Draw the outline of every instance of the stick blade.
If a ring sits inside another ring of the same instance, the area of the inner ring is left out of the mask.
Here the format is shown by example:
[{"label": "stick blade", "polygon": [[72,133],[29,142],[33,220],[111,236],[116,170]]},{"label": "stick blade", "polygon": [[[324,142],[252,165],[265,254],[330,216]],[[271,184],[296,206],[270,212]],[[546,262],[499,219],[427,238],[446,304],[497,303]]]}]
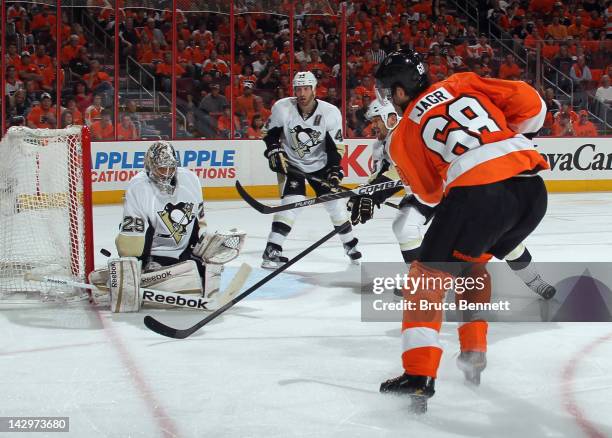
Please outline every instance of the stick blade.
[{"label": "stick blade", "polygon": [[245,202],[246,202],[253,208],[259,212],[265,214],[269,213],[267,206],[259,202],[252,197],[242,186],[238,180],[235,184],[236,189]]},{"label": "stick blade", "polygon": [[144,325],[151,330],[163,336],[175,339],[183,339],[189,336],[189,330],[182,330],[173,328],[168,326],[164,324],[152,317],[147,314],[144,318]]}]

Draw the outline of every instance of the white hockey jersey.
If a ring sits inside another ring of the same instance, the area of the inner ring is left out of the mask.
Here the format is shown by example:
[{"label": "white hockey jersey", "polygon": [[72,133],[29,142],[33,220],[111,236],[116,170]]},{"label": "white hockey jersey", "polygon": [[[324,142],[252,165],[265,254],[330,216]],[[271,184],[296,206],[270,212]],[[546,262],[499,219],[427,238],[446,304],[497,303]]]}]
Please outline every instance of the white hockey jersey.
[{"label": "white hockey jersey", "polygon": [[145,248],[150,247],[150,255],[177,258],[187,249],[194,227],[198,222],[198,218],[203,216],[203,198],[200,182],[197,176],[187,169],[178,167],[176,173],[177,185],[173,195],[161,192],[142,170],[130,182],[127,188],[125,196],[123,218],[119,233],[129,236],[142,236],[146,238]]},{"label": "white hockey jersey", "polygon": [[304,172],[315,172],[327,166],[326,133],[330,136],[339,151],[343,151],[344,145],[342,130],[342,118],[340,110],[332,104],[316,99],[317,105],[313,113],[305,121],[299,112],[297,106],[297,100],[294,96],[278,100],[272,107],[271,114],[265,126],[266,131],[276,128],[284,129],[281,138],[281,142],[291,164]]},{"label": "white hockey jersey", "polygon": [[[373,170],[368,182],[373,181],[381,172],[390,179],[397,180],[399,177],[389,153],[389,147],[394,130],[390,130],[384,140],[376,139],[372,146],[372,164]],[[411,193],[409,186],[404,185],[404,189],[407,194]]]}]

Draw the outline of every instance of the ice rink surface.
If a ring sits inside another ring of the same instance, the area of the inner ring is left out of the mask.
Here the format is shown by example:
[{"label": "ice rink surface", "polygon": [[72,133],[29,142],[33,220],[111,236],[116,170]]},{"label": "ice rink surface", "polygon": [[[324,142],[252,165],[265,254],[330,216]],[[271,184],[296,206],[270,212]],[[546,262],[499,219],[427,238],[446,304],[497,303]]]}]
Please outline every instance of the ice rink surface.
[{"label": "ice rink surface", "polygon": [[[481,437],[612,437],[612,324],[545,323],[490,324],[488,365],[479,388],[468,388],[454,362],[459,351],[455,323],[444,324],[440,337],[445,350],[428,414],[418,417],[407,413],[408,399],[378,394],[379,382],[401,374],[399,323],[365,323],[360,321],[359,269],[349,266],[338,239],[334,239],[187,340],[166,339],[144,328],[143,316],[150,313],[167,323],[184,329],[203,317],[192,311],[144,311],[139,314],[112,315],[107,309],[78,306],[59,308],[25,308],[0,311],[0,416],[70,416],[70,433],[48,436],[101,437]],[[612,261],[612,194],[551,194],[547,216],[526,243],[536,261]],[[247,286],[266,274],[258,267],[272,217],[261,215],[242,202],[208,202],[207,213],[210,230],[240,227],[249,233],[244,252],[224,273],[225,283],[243,260],[255,267]],[[391,229],[393,209],[376,210],[377,219],[355,229],[365,261],[401,261]],[[285,246],[286,255],[292,256],[332,229],[326,211],[318,206],[303,209]],[[114,249],[114,238],[121,214],[121,206],[95,207],[96,267],[105,264],[100,248]],[[46,436],[26,433],[15,436]]]}]

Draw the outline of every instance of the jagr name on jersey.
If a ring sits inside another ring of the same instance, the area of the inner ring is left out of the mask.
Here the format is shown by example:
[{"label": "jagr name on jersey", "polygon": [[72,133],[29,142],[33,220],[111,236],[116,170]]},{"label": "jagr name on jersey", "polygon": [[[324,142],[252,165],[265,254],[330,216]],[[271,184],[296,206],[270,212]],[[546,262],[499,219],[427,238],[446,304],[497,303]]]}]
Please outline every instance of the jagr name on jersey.
[{"label": "jagr name on jersey", "polygon": [[437,89],[421,98],[411,111],[409,118],[416,123],[419,123],[424,115],[433,108],[447,101],[454,99],[454,97],[443,86]]}]

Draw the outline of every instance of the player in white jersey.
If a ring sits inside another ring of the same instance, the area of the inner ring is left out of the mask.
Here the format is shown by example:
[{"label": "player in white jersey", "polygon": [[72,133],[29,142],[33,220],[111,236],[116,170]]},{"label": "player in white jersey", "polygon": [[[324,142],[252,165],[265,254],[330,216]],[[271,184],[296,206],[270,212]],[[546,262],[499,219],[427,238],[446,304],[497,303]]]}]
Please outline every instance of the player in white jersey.
[{"label": "player in white jersey", "polygon": [[[393,104],[386,100],[382,101],[376,100],[370,104],[365,118],[373,124],[377,133],[377,140],[373,143],[372,156],[374,170],[369,179],[369,184],[382,182],[399,178],[388,149],[395,128],[401,119]],[[393,231],[399,244],[403,259],[408,264],[418,258],[421,242],[431,218],[435,212],[433,208],[419,202],[411,192],[409,187],[405,187],[406,195],[399,204],[400,208],[392,224]],[[506,256],[505,260],[513,271],[536,293],[546,299],[550,299],[556,292],[555,288],[543,280],[531,262],[532,257],[525,245],[521,244]],[[397,191],[396,190],[379,192],[373,195],[361,195],[351,197],[348,203],[348,207],[351,212],[351,220],[353,224],[364,223],[373,217],[374,205],[378,206]]]},{"label": "player in white jersey", "polygon": [[[145,170],[137,174],[130,182],[126,190],[122,223],[115,242],[120,257],[134,257],[142,262],[143,273],[155,272],[165,267],[164,272],[175,272],[166,268],[183,264],[189,267],[178,270],[183,278],[189,275],[197,278],[198,292],[204,292],[205,298],[217,292],[222,268],[222,264],[237,256],[244,240],[244,233],[239,232],[219,233],[208,233],[204,216],[204,205],[201,186],[198,177],[188,169],[180,167],[173,146],[167,141],[159,141],[150,146],[145,156]],[[228,241],[235,242],[232,247],[228,247]]]},{"label": "player in white jersey", "polygon": [[[278,176],[282,205],[306,199],[306,179],[318,196],[335,191],[343,178],[343,173],[340,163],[344,150],[341,112],[334,106],[316,98],[316,77],[310,72],[298,72],[293,79],[294,97],[283,98],[275,103],[265,127],[266,158],[268,158],[270,167]],[[262,268],[274,269],[286,263],[288,259],[282,256],[282,244],[289,234],[299,211],[299,209],[278,212],[274,217],[266,248],[263,254]],[[348,222],[348,215],[341,200],[323,203],[334,226],[339,227]],[[357,250],[357,238],[353,237],[350,227],[340,235],[345,252],[353,263],[357,263],[362,254]],[[306,177],[292,173],[292,168],[304,173]],[[308,178],[309,176],[324,180],[325,184]]]},{"label": "player in white jersey", "polygon": [[144,271],[149,270],[156,265],[165,266],[191,257],[191,248],[198,239],[199,235],[206,232],[206,223],[204,219],[203,199],[200,182],[195,174],[184,168],[179,167],[172,145],[166,142],[157,142],[150,147],[145,157],[145,170],[137,174],[129,183],[125,195],[123,218],[116,244],[120,256],[132,256],[141,258]]},{"label": "player in white jersey", "polygon": [[[365,118],[372,123],[377,133],[377,138],[373,145],[372,156],[374,169],[369,179],[368,184],[378,183],[400,179],[388,152],[388,148],[394,129],[401,119],[393,104],[388,101],[381,102],[376,100],[370,104]],[[392,228],[399,245],[404,260],[407,264],[416,259],[423,235],[425,231],[427,221],[433,214],[432,208],[418,202],[408,187],[405,187],[406,196],[402,199],[398,213],[393,221]],[[351,220],[353,224],[364,223],[373,217],[374,205],[378,206],[398,190],[394,189],[380,192],[372,196],[352,196],[348,203],[348,207],[351,212]]]}]

